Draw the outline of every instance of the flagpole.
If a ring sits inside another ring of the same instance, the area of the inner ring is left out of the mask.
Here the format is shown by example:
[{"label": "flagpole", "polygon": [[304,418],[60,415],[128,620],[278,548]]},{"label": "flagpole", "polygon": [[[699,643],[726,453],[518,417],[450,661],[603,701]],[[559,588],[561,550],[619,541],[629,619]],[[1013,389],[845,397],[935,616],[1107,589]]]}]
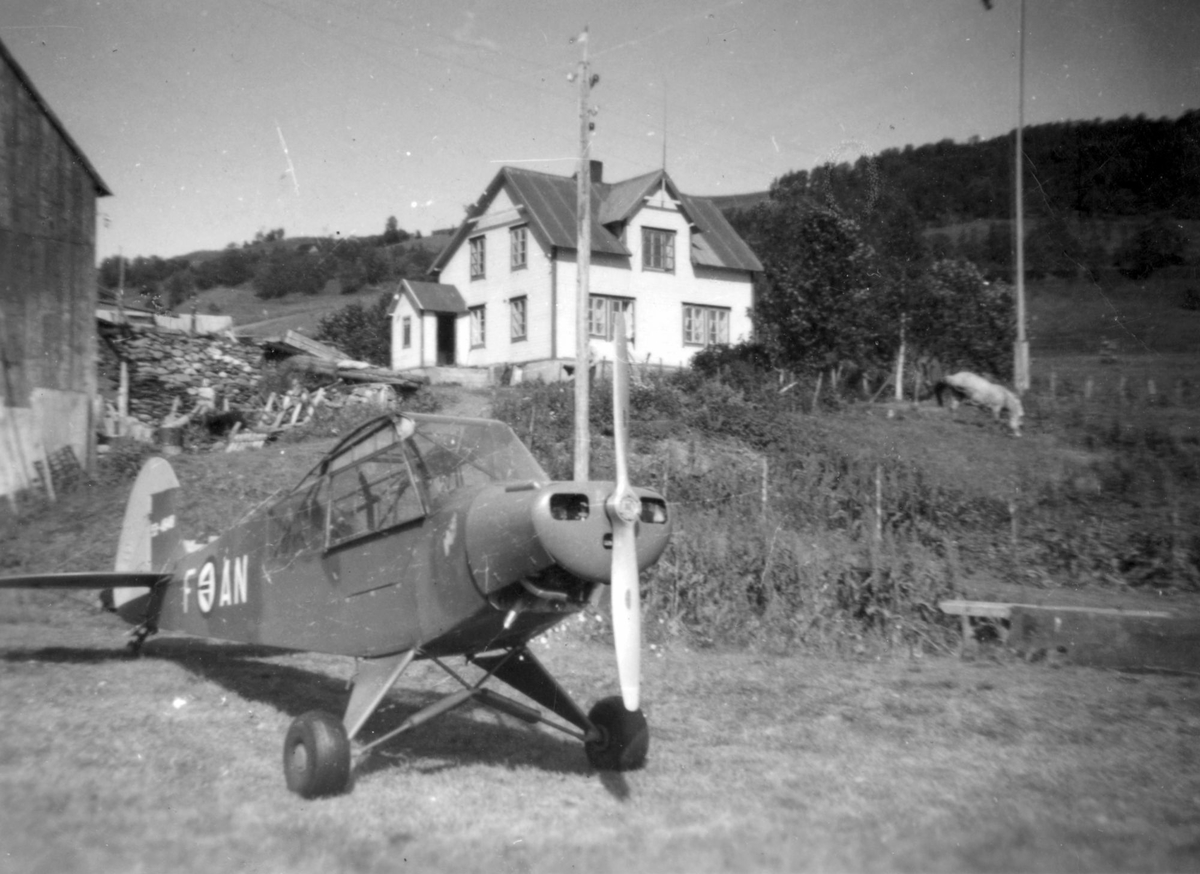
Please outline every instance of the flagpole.
[{"label": "flagpole", "polygon": [[1016,132],[1014,165],[1016,232],[1016,297],[1017,337],[1014,347],[1014,384],[1018,394],[1022,394],[1030,388],[1030,369],[1029,346],[1026,334],[1026,306],[1025,289],[1023,183],[1023,136],[1024,114],[1025,44],[1025,0],[1020,0],[1019,29],[1018,122]]}]

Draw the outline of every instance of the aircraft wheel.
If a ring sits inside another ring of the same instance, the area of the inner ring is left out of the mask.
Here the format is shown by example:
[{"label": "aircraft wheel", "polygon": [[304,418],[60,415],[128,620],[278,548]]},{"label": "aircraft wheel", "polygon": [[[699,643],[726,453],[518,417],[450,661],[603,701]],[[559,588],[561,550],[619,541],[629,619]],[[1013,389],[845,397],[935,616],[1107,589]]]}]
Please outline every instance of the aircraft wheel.
[{"label": "aircraft wheel", "polygon": [[639,769],[644,765],[649,745],[649,734],[647,721],[641,709],[631,712],[626,710],[621,697],[609,697],[598,702],[589,713],[588,717],[602,735],[599,740],[585,742],[585,752],[592,767],[598,770],[609,770],[622,771]]},{"label": "aircraft wheel", "polygon": [[326,712],[310,711],[298,717],[292,722],[285,739],[283,758],[284,770],[288,788],[306,799],[340,794],[348,788],[350,776],[350,744],[341,721]]}]

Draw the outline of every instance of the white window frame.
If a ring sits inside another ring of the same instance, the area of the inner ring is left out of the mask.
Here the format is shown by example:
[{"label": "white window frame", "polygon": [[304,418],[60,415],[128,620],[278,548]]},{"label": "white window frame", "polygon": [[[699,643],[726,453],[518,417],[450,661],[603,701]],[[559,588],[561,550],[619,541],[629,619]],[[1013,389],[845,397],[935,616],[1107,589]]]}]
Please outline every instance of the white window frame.
[{"label": "white window frame", "polygon": [[402,319],[402,348],[407,349],[411,348],[412,330],[412,320],[411,316],[404,316]]},{"label": "white window frame", "polygon": [[473,349],[486,347],[486,305],[477,306],[469,308],[470,326],[470,342],[472,350]]},{"label": "white window frame", "polygon": [[615,338],[615,317],[618,312],[624,312],[626,316],[626,330],[628,337],[634,337],[635,299],[592,294],[589,299],[588,330],[590,338],[611,341]]},{"label": "white window frame", "polygon": [[470,264],[470,276],[471,280],[486,278],[486,238],[483,234],[470,238],[469,242]]},{"label": "white window frame", "polygon": [[[642,231],[642,264],[643,270],[658,272],[675,273],[675,245],[676,231],[643,226]],[[660,244],[655,244],[656,239]]]},{"label": "white window frame", "polygon": [[729,328],[730,308],[691,304],[684,304],[682,312],[683,342],[685,346],[697,346],[729,345]]},{"label": "white window frame", "polygon": [[528,340],[528,299],[525,295],[510,299],[510,342],[521,342]]},{"label": "white window frame", "polygon": [[510,229],[510,265],[512,270],[525,269],[528,265],[528,225],[519,225]]}]

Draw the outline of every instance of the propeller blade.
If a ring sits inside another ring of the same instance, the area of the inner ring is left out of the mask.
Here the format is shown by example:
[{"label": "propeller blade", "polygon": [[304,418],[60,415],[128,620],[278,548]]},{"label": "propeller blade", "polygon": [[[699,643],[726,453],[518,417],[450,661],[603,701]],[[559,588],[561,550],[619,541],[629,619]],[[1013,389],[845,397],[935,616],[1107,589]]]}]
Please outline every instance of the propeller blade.
[{"label": "propeller blade", "polygon": [[618,313],[615,328],[615,356],[613,378],[613,426],[615,451],[616,487],[608,502],[608,509],[613,528],[611,575],[612,622],[619,678],[624,706],[628,711],[636,711],[639,706],[641,638],[639,571],[637,557],[636,526],[641,510],[641,502],[629,483],[627,458],[629,387],[628,357],[624,313]]},{"label": "propeller blade", "polygon": [[613,375],[613,427],[615,454],[616,489],[618,494],[629,490],[627,455],[628,431],[629,385],[628,357],[624,313],[618,313],[616,317],[615,330],[615,357]]},{"label": "propeller blade", "polygon": [[611,590],[613,631],[620,685],[625,708],[632,712],[639,708],[641,647],[640,594],[634,525],[614,521]]}]

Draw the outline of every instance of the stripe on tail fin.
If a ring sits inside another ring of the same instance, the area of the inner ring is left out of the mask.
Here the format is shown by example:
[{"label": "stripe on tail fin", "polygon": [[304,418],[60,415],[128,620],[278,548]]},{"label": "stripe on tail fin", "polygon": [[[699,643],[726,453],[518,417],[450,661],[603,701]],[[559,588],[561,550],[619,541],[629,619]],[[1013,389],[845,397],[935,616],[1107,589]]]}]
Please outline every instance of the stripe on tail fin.
[{"label": "stripe on tail fin", "polygon": [[[127,505],[115,563],[115,571],[158,572],[166,570],[182,551],[182,540],[176,517],[176,497],[179,491],[179,483],[169,463],[165,459],[154,457],[144,464],[136,480]],[[150,589],[142,587],[122,587],[111,590],[111,607],[129,622],[139,622],[146,618]]]}]

